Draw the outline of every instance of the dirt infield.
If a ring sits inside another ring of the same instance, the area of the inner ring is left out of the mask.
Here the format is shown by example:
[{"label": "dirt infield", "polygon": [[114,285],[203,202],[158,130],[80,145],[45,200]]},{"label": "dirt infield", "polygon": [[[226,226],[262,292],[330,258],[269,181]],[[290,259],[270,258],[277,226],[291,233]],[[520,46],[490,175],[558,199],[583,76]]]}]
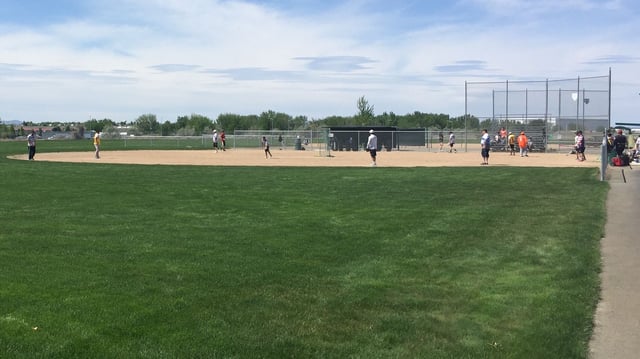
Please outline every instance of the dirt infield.
[{"label": "dirt infield", "polygon": [[[266,159],[263,151],[259,149],[232,149],[216,153],[211,150],[143,150],[121,151],[101,151],[101,159],[95,159],[93,152],[38,153],[34,159],[39,161],[91,163],[175,165],[226,166],[295,166],[318,167],[368,167],[371,163],[368,152],[332,152],[330,156],[323,152],[314,151],[272,150],[273,158]],[[404,151],[378,152],[378,167],[425,167],[480,166],[482,159],[479,150],[472,150],[468,152],[451,153],[447,152],[422,152]],[[490,166],[574,167],[600,167],[600,158],[595,155],[588,155],[587,161],[581,162],[577,161],[575,156],[568,153],[530,153],[529,157],[511,156],[506,152],[492,152],[490,158]],[[27,154],[10,157],[16,159],[27,160]]]}]

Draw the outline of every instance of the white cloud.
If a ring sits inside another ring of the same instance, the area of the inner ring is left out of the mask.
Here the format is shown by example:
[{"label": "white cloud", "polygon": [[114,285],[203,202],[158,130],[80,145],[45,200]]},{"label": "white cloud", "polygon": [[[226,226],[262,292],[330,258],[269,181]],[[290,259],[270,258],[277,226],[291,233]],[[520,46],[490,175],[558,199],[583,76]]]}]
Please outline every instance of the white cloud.
[{"label": "white cloud", "polygon": [[[632,71],[640,56],[634,41],[639,26],[631,15],[638,10],[635,3],[624,1],[567,1],[463,0],[450,5],[436,3],[402,4],[361,0],[314,5],[313,12],[297,2],[276,7],[247,1],[149,1],[93,1],[84,12],[38,27],[0,24],[0,59],[1,98],[8,100],[0,115],[4,120],[84,120],[89,113],[121,121],[133,120],[140,114],[152,112],[167,120],[195,112],[215,118],[220,112],[257,113],[270,109],[315,117],[354,114],[356,99],[364,94],[379,112],[444,112],[456,116],[463,113],[464,81],[478,79],[561,78],[606,74],[610,65],[627,84],[615,91],[627,93],[634,84]],[[631,99],[620,95],[621,102]]]}]

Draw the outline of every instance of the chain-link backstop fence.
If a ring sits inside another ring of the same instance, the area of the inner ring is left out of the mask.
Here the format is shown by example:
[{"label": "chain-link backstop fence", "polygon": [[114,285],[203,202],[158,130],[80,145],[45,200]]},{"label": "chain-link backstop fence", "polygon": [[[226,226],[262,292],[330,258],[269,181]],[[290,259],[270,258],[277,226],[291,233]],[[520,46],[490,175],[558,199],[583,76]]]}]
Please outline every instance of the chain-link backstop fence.
[{"label": "chain-link backstop fence", "polygon": [[480,123],[491,123],[487,128],[491,134],[498,135],[503,128],[514,133],[524,131],[541,150],[551,150],[573,145],[576,129],[584,132],[588,147],[595,148],[600,145],[604,131],[610,127],[610,85],[611,73],[605,76],[581,77],[572,79],[533,81],[471,82],[465,82],[465,114],[479,118]]}]

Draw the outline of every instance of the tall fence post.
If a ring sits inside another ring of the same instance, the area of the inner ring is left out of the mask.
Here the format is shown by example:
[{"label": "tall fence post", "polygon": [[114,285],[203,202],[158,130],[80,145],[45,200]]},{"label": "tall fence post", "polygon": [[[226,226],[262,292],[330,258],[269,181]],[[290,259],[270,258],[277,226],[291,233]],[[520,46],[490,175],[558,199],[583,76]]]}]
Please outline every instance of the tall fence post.
[{"label": "tall fence post", "polygon": [[[605,180],[606,170],[608,166],[608,154],[607,147],[604,143],[601,146],[601,169],[600,167],[601,173],[600,180],[603,181]],[[605,136],[605,140],[606,142],[606,138]]]}]

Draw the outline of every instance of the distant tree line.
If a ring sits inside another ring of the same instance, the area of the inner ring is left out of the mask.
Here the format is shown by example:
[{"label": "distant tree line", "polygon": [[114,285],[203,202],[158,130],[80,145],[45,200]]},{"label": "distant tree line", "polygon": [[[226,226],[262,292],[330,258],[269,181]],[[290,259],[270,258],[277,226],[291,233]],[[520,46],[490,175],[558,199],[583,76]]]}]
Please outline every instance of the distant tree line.
[{"label": "distant tree line", "polygon": [[[192,136],[210,132],[214,129],[223,129],[228,133],[232,133],[236,130],[313,130],[325,127],[352,126],[390,126],[402,128],[425,128],[441,130],[449,129],[453,130],[467,128],[478,129],[483,125],[491,125],[490,120],[480,122],[478,118],[471,116],[450,117],[446,114],[425,113],[417,111],[402,115],[398,115],[392,112],[385,112],[376,116],[373,109],[364,96],[359,98],[356,105],[358,110],[353,116],[330,116],[323,119],[310,120],[307,116],[292,116],[288,114],[271,110],[265,111],[258,115],[243,115],[228,113],[220,114],[214,121],[206,116],[198,114],[179,116],[175,122],[166,121],[160,124],[155,114],[143,114],[130,123],[124,122],[117,123],[110,119],[94,119],[81,123],[63,123],[51,124],[41,123],[40,126],[53,127],[53,131],[73,132],[76,138],[83,138],[86,132],[100,131],[108,135],[118,136],[121,131],[133,135],[160,135],[164,136],[177,135]],[[16,136],[22,136],[20,129],[10,125],[0,124],[0,138],[12,138]],[[38,126],[26,121],[22,126]]]}]

